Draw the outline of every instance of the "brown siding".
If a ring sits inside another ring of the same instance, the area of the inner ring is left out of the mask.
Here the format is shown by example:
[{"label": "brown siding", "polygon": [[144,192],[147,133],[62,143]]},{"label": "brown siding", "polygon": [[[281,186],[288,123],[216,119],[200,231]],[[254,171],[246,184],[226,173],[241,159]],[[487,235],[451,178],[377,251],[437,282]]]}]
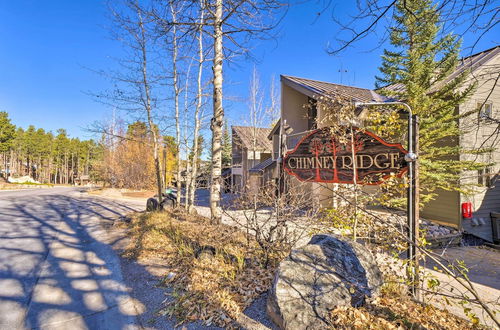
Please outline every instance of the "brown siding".
[{"label": "brown siding", "polygon": [[429,220],[435,220],[446,223],[448,225],[458,228],[460,225],[460,221],[461,217],[460,212],[460,197],[458,192],[439,190],[437,198],[425,205],[425,206],[421,212],[421,216]]},{"label": "brown siding", "polygon": [[232,166],[241,166],[242,164],[242,148],[241,141],[233,129],[232,136]]}]

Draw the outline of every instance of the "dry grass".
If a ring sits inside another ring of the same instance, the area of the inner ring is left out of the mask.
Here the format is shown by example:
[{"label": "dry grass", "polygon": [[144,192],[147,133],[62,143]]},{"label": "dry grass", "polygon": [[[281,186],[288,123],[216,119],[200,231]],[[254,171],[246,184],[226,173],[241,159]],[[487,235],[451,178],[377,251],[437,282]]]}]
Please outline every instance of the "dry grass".
[{"label": "dry grass", "polygon": [[[266,269],[262,266],[262,258],[256,243],[235,227],[224,225],[213,225],[206,218],[177,213],[162,212],[134,214],[128,224],[131,241],[124,255],[137,260],[161,259],[165,267],[169,269],[164,275],[163,284],[171,289],[171,298],[159,312],[162,316],[175,317],[179,323],[201,320],[207,325],[215,325],[227,328],[237,328],[236,319],[254,299],[270,288],[276,266],[281,259],[274,256],[272,266]],[[381,297],[373,300],[361,308],[343,307],[334,309],[331,314],[332,328],[339,329],[473,329],[472,323],[431,306],[425,306],[412,301],[404,294],[400,286],[387,284]]]},{"label": "dry grass", "polygon": [[363,307],[359,308],[349,307],[340,307],[332,310],[330,321],[333,329],[374,329],[378,330],[395,329],[441,329],[445,330],[468,329],[477,329],[479,327],[446,311],[444,311],[430,305],[424,305],[413,301],[407,296],[396,294],[394,292],[385,290],[380,297],[374,299]]},{"label": "dry grass", "polygon": [[113,197],[119,197],[140,198],[146,198],[153,197],[156,192],[152,190],[130,190],[115,188],[98,188],[92,189],[87,191],[88,194],[95,195],[99,195]]},{"label": "dry grass", "polygon": [[144,190],[146,191],[138,191],[122,192],[121,195],[125,197],[140,198],[149,198],[154,196],[156,192],[154,191],[148,190]]},{"label": "dry grass", "polygon": [[161,258],[171,271],[165,275],[163,282],[172,288],[172,300],[159,312],[164,315],[175,318],[181,323],[188,321],[201,320],[207,325],[214,324],[219,326],[230,327],[244,309],[258,296],[269,289],[273,277],[274,267],[263,268],[260,262],[261,258],[254,242],[250,240],[237,228],[225,225],[212,225],[206,218],[189,216],[181,213],[175,214],[164,212],[162,213],[144,213],[133,216],[129,224],[131,243],[125,253],[126,257],[138,259]]},{"label": "dry grass", "polygon": [[41,188],[45,188],[51,187],[55,186],[51,184],[33,183],[10,183],[6,182],[2,181],[0,181],[0,190],[13,190],[24,189]]}]

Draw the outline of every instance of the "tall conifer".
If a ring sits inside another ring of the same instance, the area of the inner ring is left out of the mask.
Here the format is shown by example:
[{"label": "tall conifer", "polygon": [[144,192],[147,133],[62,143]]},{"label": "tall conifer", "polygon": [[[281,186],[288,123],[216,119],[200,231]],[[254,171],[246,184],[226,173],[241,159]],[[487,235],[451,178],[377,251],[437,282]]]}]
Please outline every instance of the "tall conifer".
[{"label": "tall conifer", "polygon": [[11,122],[8,116],[7,112],[0,112],[0,152],[5,152],[9,150],[11,146],[11,144],[15,137],[15,127]]},{"label": "tall conifer", "polygon": [[469,188],[460,185],[460,176],[463,171],[475,169],[483,165],[461,160],[459,154],[476,151],[462,149],[458,141],[460,134],[458,106],[470,96],[475,86],[471,85],[466,86],[465,81],[468,71],[456,76],[451,76],[459,63],[460,40],[453,34],[443,35],[440,23],[440,14],[435,4],[429,0],[402,0],[397,3],[394,17],[395,23],[390,35],[391,49],[385,49],[380,69],[381,75],[376,77],[376,85],[380,93],[392,98],[406,102],[420,118],[420,147],[419,153],[422,193],[422,201],[426,202],[435,196],[436,189],[452,190],[466,192]]}]

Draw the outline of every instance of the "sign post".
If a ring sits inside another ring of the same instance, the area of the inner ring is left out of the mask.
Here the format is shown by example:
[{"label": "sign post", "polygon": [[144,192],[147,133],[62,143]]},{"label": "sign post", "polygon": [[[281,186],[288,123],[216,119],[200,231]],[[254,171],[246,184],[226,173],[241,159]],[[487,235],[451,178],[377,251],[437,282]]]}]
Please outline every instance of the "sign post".
[{"label": "sign post", "polygon": [[413,115],[411,107],[407,103],[401,102],[356,102],[354,106],[376,106],[399,105],[406,107],[408,115],[408,152],[405,156],[408,166],[408,181],[407,204],[407,221],[409,245],[407,251],[408,265],[407,270],[409,279],[411,283],[410,290],[410,294],[417,300],[421,300],[421,293],[419,289],[420,284],[419,271],[419,253],[418,249],[419,231],[419,165],[417,161],[418,143],[418,117]]},{"label": "sign post", "polygon": [[[412,189],[412,198],[413,208],[412,206],[413,213],[411,217],[408,217],[408,225],[411,231],[412,236],[410,240],[412,243],[409,248],[413,249],[408,251],[408,258],[413,265],[413,270],[410,274],[410,278],[412,282],[411,293],[415,298],[417,300],[421,301],[421,293],[419,289],[420,278],[419,263],[419,252],[418,248],[419,236],[419,172],[419,162],[415,161],[411,163],[412,165],[412,182],[408,184]],[[418,116],[414,115],[412,122],[413,126],[413,144],[414,150],[418,150],[419,140],[419,125]]]}]

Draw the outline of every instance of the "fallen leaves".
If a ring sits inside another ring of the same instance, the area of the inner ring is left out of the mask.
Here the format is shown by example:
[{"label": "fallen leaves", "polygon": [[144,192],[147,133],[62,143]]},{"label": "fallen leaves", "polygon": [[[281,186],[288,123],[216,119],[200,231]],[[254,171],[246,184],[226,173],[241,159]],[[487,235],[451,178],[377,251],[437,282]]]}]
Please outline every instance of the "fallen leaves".
[{"label": "fallen leaves", "polygon": [[180,213],[170,213],[164,212],[141,214],[134,216],[129,224],[131,242],[124,255],[132,258],[145,259],[152,257],[162,259],[165,265],[170,267],[170,271],[165,273],[162,283],[172,288],[170,299],[166,299],[164,305],[159,314],[168,317],[175,317],[179,323],[201,320],[207,325],[215,325],[229,328],[233,327],[233,322],[259,295],[268,290],[273,280],[274,268],[263,268],[259,261],[260,256],[254,241],[248,240],[244,233],[231,226],[211,224],[207,219]]},{"label": "fallen leaves", "polygon": [[473,329],[477,328],[472,324],[446,311],[441,310],[429,305],[425,305],[417,303],[404,296],[389,297],[386,293],[382,296],[367,303],[366,306],[360,308],[348,307],[339,307],[333,310],[332,309],[330,321],[333,328],[338,329],[399,329]]}]

